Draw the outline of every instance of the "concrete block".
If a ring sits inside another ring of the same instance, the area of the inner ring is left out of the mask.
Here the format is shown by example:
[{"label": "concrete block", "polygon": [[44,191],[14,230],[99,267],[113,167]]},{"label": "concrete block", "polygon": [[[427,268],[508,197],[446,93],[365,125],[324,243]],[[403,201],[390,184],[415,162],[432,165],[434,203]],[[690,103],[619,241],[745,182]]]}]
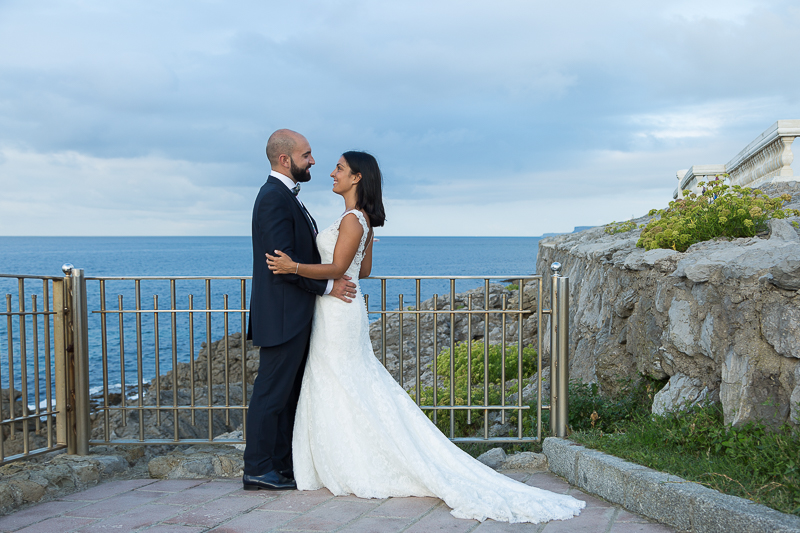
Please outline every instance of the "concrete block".
[{"label": "concrete block", "polygon": [[683,531],[691,531],[695,533],[800,533],[800,517],[784,514],[746,499],[724,494],[694,482],[690,482],[676,476],[655,471],[594,450],[590,450],[564,439],[548,438],[543,442],[543,449],[552,472],[564,477],[572,484],[612,502],[620,504],[628,510],[648,517]]},{"label": "concrete block", "polygon": [[703,487],[702,491],[697,491],[693,498],[692,507],[692,525],[695,531],[700,531],[704,533],[728,533],[732,532],[753,533],[777,533],[800,532],[800,517],[791,516],[774,510],[746,499],[724,494],[714,490]]},{"label": "concrete block", "polygon": [[587,450],[582,446],[578,445],[566,439],[551,437],[545,439],[543,443],[543,452],[547,458],[550,471],[565,478],[571,484],[578,486],[576,472],[578,455]]},{"label": "concrete block", "polygon": [[628,478],[632,472],[650,471],[645,467],[634,464],[598,451],[586,450],[577,455],[577,478],[579,486],[611,502],[623,504],[625,500],[625,491],[628,484]]},{"label": "concrete block", "polygon": [[630,472],[626,480],[624,507],[629,510],[672,526],[680,530],[691,530],[691,509],[692,499],[690,491],[681,490],[680,485],[688,483],[681,478],[649,469]]}]

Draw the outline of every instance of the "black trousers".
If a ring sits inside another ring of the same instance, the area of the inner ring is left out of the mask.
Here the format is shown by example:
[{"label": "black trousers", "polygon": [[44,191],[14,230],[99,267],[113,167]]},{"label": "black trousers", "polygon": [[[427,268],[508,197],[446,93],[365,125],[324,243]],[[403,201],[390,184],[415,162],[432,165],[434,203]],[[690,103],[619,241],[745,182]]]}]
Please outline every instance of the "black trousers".
[{"label": "black trousers", "polygon": [[308,355],[311,326],[310,322],[298,335],[285,343],[274,347],[260,347],[260,361],[258,374],[255,380],[247,417],[246,446],[244,453],[244,473],[248,475],[262,475],[273,470],[283,471],[293,469],[291,451],[294,422],[306,360]]}]

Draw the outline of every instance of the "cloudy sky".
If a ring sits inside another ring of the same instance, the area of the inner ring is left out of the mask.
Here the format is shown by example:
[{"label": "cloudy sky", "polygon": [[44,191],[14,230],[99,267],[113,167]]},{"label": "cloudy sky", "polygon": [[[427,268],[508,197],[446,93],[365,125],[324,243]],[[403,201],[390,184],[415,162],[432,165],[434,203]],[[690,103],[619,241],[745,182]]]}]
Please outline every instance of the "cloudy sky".
[{"label": "cloudy sky", "polygon": [[0,0],[0,235],[248,235],[253,198],[269,172],[263,148],[271,131],[285,126],[307,135],[317,162],[302,198],[323,226],[341,212],[342,200],[331,192],[329,174],[342,151],[362,148],[376,155],[384,171],[387,226],[378,235],[537,235],[627,219],[668,203],[677,184],[675,171],[696,164],[725,163],[778,119],[800,119],[800,5],[795,0],[585,1],[494,0],[314,1],[16,1]]}]

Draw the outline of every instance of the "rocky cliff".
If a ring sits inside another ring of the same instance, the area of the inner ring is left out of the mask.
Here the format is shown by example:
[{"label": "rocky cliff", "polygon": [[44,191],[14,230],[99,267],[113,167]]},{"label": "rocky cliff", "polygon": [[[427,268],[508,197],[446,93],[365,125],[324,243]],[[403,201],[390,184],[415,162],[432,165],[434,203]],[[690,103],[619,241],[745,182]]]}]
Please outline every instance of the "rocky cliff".
[{"label": "rocky cliff", "polygon": [[[800,236],[791,223],[795,219],[771,220],[769,232],[752,238],[707,241],[693,245],[684,253],[662,249],[647,251],[636,246],[641,229],[607,236],[603,227],[542,239],[539,245],[537,272],[549,272],[550,263],[561,262],[562,274],[570,277],[570,378],[599,384],[602,390],[613,393],[623,380],[646,375],[669,382],[654,398],[653,412],[666,412],[707,398],[722,403],[726,422],[736,424],[758,419],[773,425],[800,422]],[[762,188],[773,197],[788,192],[794,199],[785,207],[800,208],[800,187],[795,181]],[[635,221],[645,223],[649,216]]]}]

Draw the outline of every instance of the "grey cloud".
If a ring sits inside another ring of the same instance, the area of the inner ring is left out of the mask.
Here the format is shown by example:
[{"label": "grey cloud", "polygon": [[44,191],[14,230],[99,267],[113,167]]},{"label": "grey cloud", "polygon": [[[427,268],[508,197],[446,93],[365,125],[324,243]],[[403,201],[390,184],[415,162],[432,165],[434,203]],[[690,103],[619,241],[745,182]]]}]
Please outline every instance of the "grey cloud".
[{"label": "grey cloud", "polygon": [[[591,197],[604,188],[623,188],[633,194],[667,185],[677,168],[727,160],[776,119],[800,117],[793,49],[776,43],[776,34],[790,44],[800,34],[800,11],[789,2],[651,3],[578,1],[565,4],[500,0],[491,4],[464,1],[383,3],[360,1],[249,2],[234,5],[210,2],[108,4],[99,2],[34,4],[11,2],[0,5],[0,83],[0,145],[46,154],[73,151],[95,158],[156,158],[194,163],[185,176],[195,187],[257,187],[266,175],[264,140],[278,126],[300,130],[311,140],[317,162],[314,172],[320,195],[337,154],[354,147],[377,154],[387,178],[387,196],[418,201],[442,193],[450,203],[525,193],[555,198],[568,186],[571,194]],[[597,153],[626,153],[642,163],[627,166]],[[486,175],[493,176],[493,192],[485,193]]]}]

